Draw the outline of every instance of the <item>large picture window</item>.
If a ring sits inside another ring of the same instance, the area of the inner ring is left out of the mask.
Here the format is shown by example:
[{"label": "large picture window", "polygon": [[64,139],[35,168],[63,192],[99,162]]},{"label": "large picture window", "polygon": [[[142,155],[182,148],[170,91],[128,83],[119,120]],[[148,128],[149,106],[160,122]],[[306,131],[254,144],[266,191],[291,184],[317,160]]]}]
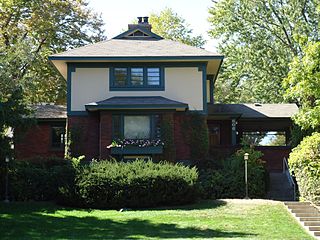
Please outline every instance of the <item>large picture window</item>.
[{"label": "large picture window", "polygon": [[110,69],[110,91],[116,90],[120,91],[121,90],[164,90],[164,72],[163,68],[157,67],[116,67]]},{"label": "large picture window", "polygon": [[124,116],[124,138],[131,139],[150,139],[151,123],[150,119],[152,118],[149,116]]},{"label": "large picture window", "polygon": [[129,139],[156,139],[160,138],[159,115],[155,114],[151,115],[124,115],[113,115],[113,139],[120,139],[124,138]]}]

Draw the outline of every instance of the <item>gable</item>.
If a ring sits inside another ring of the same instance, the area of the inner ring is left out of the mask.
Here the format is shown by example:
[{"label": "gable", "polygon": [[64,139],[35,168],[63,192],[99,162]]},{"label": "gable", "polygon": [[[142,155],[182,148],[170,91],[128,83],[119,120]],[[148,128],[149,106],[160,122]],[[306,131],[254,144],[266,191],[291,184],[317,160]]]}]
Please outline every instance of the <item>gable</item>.
[{"label": "gable", "polygon": [[137,26],[133,28],[128,30],[125,32],[113,38],[114,39],[127,39],[134,40],[132,39],[147,40],[159,40],[163,39],[162,37],[150,31],[146,28],[139,26]]}]

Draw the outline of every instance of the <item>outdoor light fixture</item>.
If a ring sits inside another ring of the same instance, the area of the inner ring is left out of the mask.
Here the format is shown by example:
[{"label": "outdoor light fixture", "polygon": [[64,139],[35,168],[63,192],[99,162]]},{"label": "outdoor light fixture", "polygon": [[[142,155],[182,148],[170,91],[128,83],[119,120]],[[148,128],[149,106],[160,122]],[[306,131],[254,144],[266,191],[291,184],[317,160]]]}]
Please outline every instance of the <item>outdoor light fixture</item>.
[{"label": "outdoor light fixture", "polygon": [[246,194],[244,199],[249,199],[248,194],[248,179],[247,174],[248,176],[247,171],[247,163],[249,158],[249,154],[247,153],[244,154],[245,166],[245,186]]}]

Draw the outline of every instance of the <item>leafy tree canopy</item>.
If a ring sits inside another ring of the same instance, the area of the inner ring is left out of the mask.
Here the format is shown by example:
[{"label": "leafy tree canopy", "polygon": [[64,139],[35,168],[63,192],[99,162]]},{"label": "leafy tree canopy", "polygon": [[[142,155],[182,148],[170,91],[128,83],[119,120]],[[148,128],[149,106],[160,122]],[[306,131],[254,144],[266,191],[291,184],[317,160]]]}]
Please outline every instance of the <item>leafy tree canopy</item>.
[{"label": "leafy tree canopy", "polygon": [[[25,47],[25,51],[20,51],[21,54],[27,54],[27,56],[20,56],[18,60],[14,58],[8,59],[10,67],[6,70],[12,84],[20,85],[23,83],[25,98],[31,102],[53,102],[62,103],[65,101],[66,89],[66,83],[48,62],[47,57],[51,54],[105,39],[101,27],[103,23],[100,16],[97,15],[88,8],[85,0],[69,0],[65,1],[49,0],[34,0],[30,1],[22,0],[2,0],[0,3],[0,52],[5,55],[9,55],[21,46]],[[2,66],[2,73],[5,72]]]},{"label": "leafy tree canopy", "polygon": [[151,13],[150,16],[149,21],[152,26],[152,31],[157,34],[163,37],[163,38],[181,42],[192,46],[201,47],[205,44],[205,41],[201,35],[195,36],[194,37],[192,33],[193,31],[183,18],[180,16],[170,8],[165,8],[159,13]]},{"label": "leafy tree canopy", "polygon": [[296,56],[301,56],[303,47],[309,41],[315,41],[319,40],[319,23],[320,15],[319,10],[320,2],[315,0],[222,0],[215,3],[209,10],[210,15],[208,20],[211,24],[211,29],[209,33],[212,37],[220,40],[218,51],[226,56],[225,62],[216,87],[216,100],[223,102],[282,102],[284,91],[282,84],[282,80],[287,76],[289,69],[288,63]]},{"label": "leafy tree canopy", "polygon": [[288,76],[284,81],[284,87],[287,89],[285,97],[290,100],[295,100],[300,107],[299,113],[294,116],[295,123],[299,125],[302,129],[319,129],[320,125],[320,42],[310,42],[304,49],[304,57],[295,57],[290,65],[290,70]]}]

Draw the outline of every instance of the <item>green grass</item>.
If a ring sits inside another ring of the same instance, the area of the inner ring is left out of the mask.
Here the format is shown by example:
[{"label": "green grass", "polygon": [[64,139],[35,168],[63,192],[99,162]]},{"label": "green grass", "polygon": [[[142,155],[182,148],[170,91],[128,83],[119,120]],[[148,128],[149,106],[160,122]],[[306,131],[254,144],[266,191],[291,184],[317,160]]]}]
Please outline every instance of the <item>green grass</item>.
[{"label": "green grass", "polygon": [[121,239],[269,239],[312,239],[296,222],[289,214],[281,203],[268,201],[246,200],[233,200],[229,201],[208,201],[180,208],[174,208],[128,211],[122,212],[111,210],[91,210],[64,208],[51,203],[0,203],[0,239]]}]

